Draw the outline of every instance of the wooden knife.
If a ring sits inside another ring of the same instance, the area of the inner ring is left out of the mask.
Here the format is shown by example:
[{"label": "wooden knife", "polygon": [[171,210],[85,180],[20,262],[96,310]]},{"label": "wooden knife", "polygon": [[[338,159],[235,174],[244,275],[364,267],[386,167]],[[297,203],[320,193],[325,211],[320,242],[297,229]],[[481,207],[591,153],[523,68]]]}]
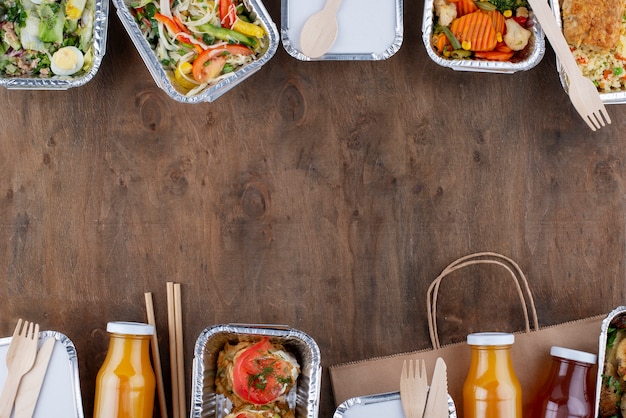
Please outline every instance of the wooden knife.
[{"label": "wooden knife", "polygon": [[429,391],[424,415],[422,416],[425,418],[449,418],[448,405],[447,369],[444,359],[439,357],[436,361],[435,367],[432,380]]},{"label": "wooden knife", "polygon": [[32,418],[47,369],[56,340],[54,337],[48,337],[44,342],[37,354],[33,367],[22,379],[19,386],[15,403],[14,418]]}]

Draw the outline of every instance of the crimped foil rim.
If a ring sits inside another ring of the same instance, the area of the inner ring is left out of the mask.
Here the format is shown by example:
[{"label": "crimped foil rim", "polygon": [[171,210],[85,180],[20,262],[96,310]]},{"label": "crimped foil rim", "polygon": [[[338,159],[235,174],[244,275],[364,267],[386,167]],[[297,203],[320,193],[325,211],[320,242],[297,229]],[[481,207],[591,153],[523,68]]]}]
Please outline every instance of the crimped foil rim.
[{"label": "crimped foil rim", "polygon": [[214,85],[209,87],[197,95],[187,96],[177,91],[148,43],[145,39],[128,8],[123,0],[112,0],[117,10],[117,14],[122,24],[126,30],[158,87],[167,93],[169,97],[178,102],[192,104],[190,103],[212,102],[256,72],[273,57],[277,50],[279,41],[277,28],[263,4],[260,0],[249,0],[250,5],[263,24],[269,37],[268,47],[261,57],[237,70],[229,77],[223,79]]},{"label": "crimped foil rim", "polygon": [[74,78],[70,76],[65,77],[37,78],[15,77],[17,78],[0,77],[0,85],[8,89],[23,90],[64,90],[85,85],[88,82],[95,76],[99,69],[106,51],[106,43],[108,27],[109,4],[108,0],[96,0],[94,14],[94,26],[93,43],[94,57],[92,65],[88,72],[78,77]]},{"label": "crimped foil rim", "polygon": [[293,45],[289,36],[289,0],[282,0],[281,5],[281,38],[283,47],[290,56],[302,61],[374,61],[387,60],[398,52],[401,47],[403,42],[404,32],[403,15],[404,17],[403,0],[396,0],[395,27],[395,34],[393,42],[382,52],[375,52],[364,54],[349,54],[331,53],[325,54],[318,58],[312,58],[304,54]]},{"label": "crimped foil rim", "polygon": [[479,72],[511,74],[520,71],[526,71],[531,69],[540,63],[545,53],[546,46],[543,32],[535,17],[532,29],[534,40],[534,45],[529,55],[525,60],[518,62],[503,62],[482,60],[458,59],[449,59],[439,56],[433,48],[431,40],[434,22],[434,0],[426,0],[424,10],[422,26],[422,39],[428,55],[433,61],[441,66],[453,69],[458,71]]},{"label": "crimped foil rim", "polygon": [[[604,104],[622,104],[626,103],[626,91],[622,92],[616,92],[604,93],[600,92],[599,95]],[[566,93],[569,94],[569,83],[564,69],[557,56],[556,61],[557,69],[560,81],[563,88]],[[555,16],[558,28],[562,30],[562,21],[560,4],[558,0],[549,0],[551,8]]]},{"label": "crimped foil rim", "polygon": [[[348,399],[340,404],[337,408],[332,418],[343,418],[350,409],[357,405],[363,405],[387,402],[398,400],[400,399],[400,392],[389,392],[386,393],[355,397]],[[456,407],[452,398],[448,394],[448,410],[449,418],[457,418]]]},{"label": "crimped foil rim", "polygon": [[201,332],[196,341],[194,352],[192,378],[191,418],[203,418],[208,417],[207,413],[212,411],[205,411],[204,386],[206,345],[212,338],[221,334],[234,335],[245,337],[251,337],[268,336],[291,341],[295,340],[306,346],[310,355],[310,364],[301,364],[302,374],[307,373],[308,383],[308,389],[305,404],[299,406],[307,411],[305,417],[299,416],[296,411],[297,418],[317,418],[319,411],[319,398],[321,390],[321,376],[322,370],[320,352],[318,345],[310,336],[303,332],[284,325],[231,324],[220,324],[207,327]]}]

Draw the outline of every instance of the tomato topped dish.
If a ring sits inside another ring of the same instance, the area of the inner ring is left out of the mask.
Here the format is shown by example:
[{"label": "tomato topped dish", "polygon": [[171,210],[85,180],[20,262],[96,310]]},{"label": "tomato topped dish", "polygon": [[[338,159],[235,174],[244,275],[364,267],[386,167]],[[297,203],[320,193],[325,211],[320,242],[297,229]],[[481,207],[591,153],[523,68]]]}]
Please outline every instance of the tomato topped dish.
[{"label": "tomato topped dish", "polygon": [[300,371],[300,366],[295,356],[287,351],[283,345],[266,336],[254,341],[242,341],[235,344],[226,343],[218,356],[216,378],[215,376],[216,393],[223,395],[231,401],[233,405],[231,413],[227,418],[246,418],[257,417],[280,418],[295,418],[294,407],[290,405],[289,396],[295,388]]}]

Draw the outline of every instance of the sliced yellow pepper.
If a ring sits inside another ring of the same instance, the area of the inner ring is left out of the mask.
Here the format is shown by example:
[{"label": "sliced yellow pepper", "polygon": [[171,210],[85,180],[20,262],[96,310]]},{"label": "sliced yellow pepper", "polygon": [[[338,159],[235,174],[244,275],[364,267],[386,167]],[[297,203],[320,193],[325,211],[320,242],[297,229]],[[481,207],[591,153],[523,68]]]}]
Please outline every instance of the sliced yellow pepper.
[{"label": "sliced yellow pepper", "polygon": [[260,26],[244,21],[238,18],[233,24],[232,29],[247,36],[250,36],[258,38],[262,38],[265,34],[264,29]]},{"label": "sliced yellow pepper", "polygon": [[188,62],[181,62],[177,67],[175,71],[175,79],[183,88],[188,89],[192,89],[198,85],[190,80],[184,76],[189,75],[192,71],[192,64]]}]

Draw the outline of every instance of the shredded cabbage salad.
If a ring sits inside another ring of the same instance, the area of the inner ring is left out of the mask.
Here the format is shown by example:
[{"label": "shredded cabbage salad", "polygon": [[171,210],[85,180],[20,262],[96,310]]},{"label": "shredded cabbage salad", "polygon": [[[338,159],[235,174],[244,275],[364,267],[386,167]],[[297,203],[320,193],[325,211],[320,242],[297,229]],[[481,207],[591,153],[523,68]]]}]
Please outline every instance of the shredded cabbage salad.
[{"label": "shredded cabbage salad", "polygon": [[51,66],[55,52],[64,47],[75,47],[76,54],[81,54],[71,64],[82,63],[72,70],[68,63],[61,63],[63,75],[81,74],[91,67],[93,60],[92,41],[94,26],[94,18],[95,0],[0,0],[0,77],[31,77],[46,78],[55,76]]},{"label": "shredded cabbage salad", "polygon": [[131,11],[145,38],[176,88],[188,96],[195,95],[225,78],[230,76],[241,67],[256,60],[267,48],[267,36],[259,18],[242,0],[150,0],[142,0],[131,5]]}]

